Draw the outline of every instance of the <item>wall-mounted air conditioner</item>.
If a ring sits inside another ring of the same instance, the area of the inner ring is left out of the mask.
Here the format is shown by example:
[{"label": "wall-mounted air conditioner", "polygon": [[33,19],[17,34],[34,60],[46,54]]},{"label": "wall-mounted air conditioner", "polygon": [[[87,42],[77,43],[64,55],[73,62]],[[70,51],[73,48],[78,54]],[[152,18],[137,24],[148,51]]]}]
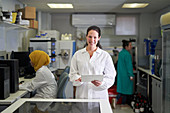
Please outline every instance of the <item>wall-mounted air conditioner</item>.
[{"label": "wall-mounted air conditioner", "polygon": [[96,25],[102,27],[111,27],[115,25],[115,15],[113,14],[73,14],[72,17],[72,25],[76,27],[87,27],[92,25]]}]

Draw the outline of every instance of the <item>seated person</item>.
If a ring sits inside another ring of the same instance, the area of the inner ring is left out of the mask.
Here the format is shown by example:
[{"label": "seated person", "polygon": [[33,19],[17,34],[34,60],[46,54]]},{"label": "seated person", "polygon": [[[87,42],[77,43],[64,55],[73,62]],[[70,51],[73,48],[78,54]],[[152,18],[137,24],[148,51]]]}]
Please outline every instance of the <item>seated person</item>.
[{"label": "seated person", "polygon": [[[32,98],[56,98],[57,96],[57,84],[54,76],[48,68],[47,65],[49,64],[50,60],[49,56],[43,51],[38,50],[34,50],[29,56],[31,65],[33,66],[35,71],[36,71],[36,75],[34,79],[30,82],[24,83],[20,85],[19,86],[20,89],[24,89],[29,91],[31,92],[35,90],[36,90],[36,93],[34,97]],[[41,105],[36,104],[38,105],[34,108],[38,108],[41,111],[45,111],[44,108],[45,108],[44,106],[40,104]]]}]

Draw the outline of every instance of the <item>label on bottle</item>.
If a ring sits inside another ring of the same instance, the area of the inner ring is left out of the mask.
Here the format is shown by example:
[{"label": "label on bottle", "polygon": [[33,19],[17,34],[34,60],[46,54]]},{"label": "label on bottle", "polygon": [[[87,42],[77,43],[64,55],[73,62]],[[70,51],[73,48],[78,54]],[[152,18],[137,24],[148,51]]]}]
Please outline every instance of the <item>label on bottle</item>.
[{"label": "label on bottle", "polygon": [[135,113],[140,113],[140,110],[139,109],[135,109]]},{"label": "label on bottle", "polygon": [[144,108],[140,108],[140,112],[144,112]]}]

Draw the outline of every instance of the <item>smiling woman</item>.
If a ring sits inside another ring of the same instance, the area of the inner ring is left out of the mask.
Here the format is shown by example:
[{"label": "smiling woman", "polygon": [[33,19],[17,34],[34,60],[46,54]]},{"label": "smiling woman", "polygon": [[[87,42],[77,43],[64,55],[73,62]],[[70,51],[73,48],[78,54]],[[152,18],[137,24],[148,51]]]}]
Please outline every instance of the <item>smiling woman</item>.
[{"label": "smiling woman", "polygon": [[[101,49],[101,46],[99,41],[101,38],[101,31],[99,27],[95,26],[91,26],[87,29],[86,38],[86,43],[85,48],[82,49],[77,51],[74,55],[71,62],[71,66],[69,75],[70,79],[70,80],[76,88],[76,98],[79,99],[106,99],[108,102],[108,88],[109,88],[114,84],[116,72],[114,67],[113,62],[110,55],[105,51]],[[100,80],[95,78],[90,81],[91,82],[82,80],[82,76],[84,75],[88,76],[92,75],[99,76],[103,75],[103,79]]]}]

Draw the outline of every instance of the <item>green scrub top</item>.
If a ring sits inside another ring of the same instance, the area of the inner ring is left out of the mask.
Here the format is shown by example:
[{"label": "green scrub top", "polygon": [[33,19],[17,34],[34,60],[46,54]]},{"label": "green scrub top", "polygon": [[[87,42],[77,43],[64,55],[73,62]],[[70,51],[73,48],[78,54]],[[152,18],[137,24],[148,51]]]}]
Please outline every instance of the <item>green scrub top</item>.
[{"label": "green scrub top", "polygon": [[117,73],[117,92],[122,94],[126,94],[130,95],[133,94],[133,80],[130,80],[130,77],[134,77],[133,71],[132,58],[130,52],[125,49],[123,49],[119,54],[118,58],[117,71],[118,75]]}]

